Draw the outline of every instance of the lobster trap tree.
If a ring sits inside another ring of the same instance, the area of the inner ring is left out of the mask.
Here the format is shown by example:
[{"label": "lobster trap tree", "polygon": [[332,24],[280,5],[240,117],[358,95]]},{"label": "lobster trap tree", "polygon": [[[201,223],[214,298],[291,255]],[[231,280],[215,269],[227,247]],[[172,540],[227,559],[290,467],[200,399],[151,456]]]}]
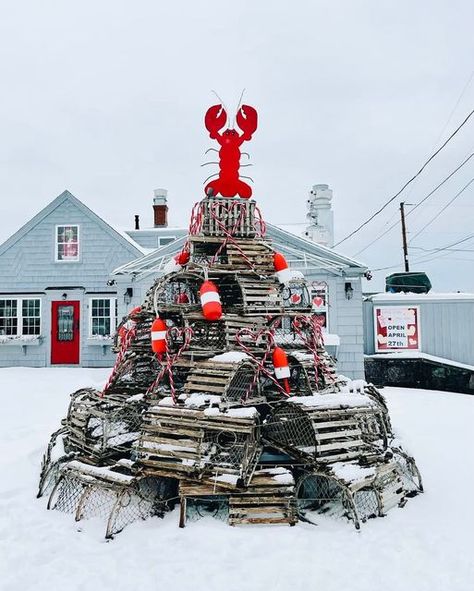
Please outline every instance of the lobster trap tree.
[{"label": "lobster trap tree", "polygon": [[[123,505],[128,520],[152,514],[163,514],[178,496],[181,504],[180,525],[184,525],[190,507],[217,506],[231,525],[249,523],[295,523],[299,518],[311,520],[312,512],[338,513],[352,518],[357,527],[370,516],[380,515],[422,489],[421,479],[413,461],[394,443],[386,404],[377,389],[362,382],[352,384],[337,374],[335,363],[325,350],[320,319],[314,310],[309,286],[301,273],[291,268],[283,254],[275,251],[265,233],[265,224],[248,185],[239,178],[240,145],[251,138],[257,127],[257,112],[246,104],[238,110],[236,121],[243,133],[230,129],[220,133],[228,117],[220,104],[210,108],[205,117],[206,128],[220,144],[220,176],[205,187],[205,196],[192,210],[188,237],[182,251],[171,259],[148,292],[142,306],[133,310],[118,328],[116,364],[102,393],[89,389],[74,393],[63,431],[55,433],[45,457],[40,486],[40,495],[51,489],[49,506],[71,510],[80,519],[89,503],[112,502],[110,523],[124,523],[119,518],[126,495],[135,509],[131,517]],[[52,461],[52,450],[60,436],[64,439],[64,454]]]}]

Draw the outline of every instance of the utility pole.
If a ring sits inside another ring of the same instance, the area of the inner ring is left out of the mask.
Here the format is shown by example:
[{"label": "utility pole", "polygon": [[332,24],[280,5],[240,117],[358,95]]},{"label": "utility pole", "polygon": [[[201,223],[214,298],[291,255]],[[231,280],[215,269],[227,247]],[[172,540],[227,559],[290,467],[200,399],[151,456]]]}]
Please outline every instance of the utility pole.
[{"label": "utility pole", "polygon": [[403,251],[404,255],[404,262],[405,272],[409,272],[409,267],[408,250],[406,233],[405,214],[404,207],[406,202],[401,202],[400,205],[401,222],[402,232]]}]

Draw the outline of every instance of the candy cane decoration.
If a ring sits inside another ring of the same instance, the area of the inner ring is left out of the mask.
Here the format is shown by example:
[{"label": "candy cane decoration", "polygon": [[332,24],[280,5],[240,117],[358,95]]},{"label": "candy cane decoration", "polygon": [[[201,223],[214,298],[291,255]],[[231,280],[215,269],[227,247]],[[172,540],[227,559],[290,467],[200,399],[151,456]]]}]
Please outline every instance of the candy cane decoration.
[{"label": "candy cane decoration", "polygon": [[[265,363],[274,345],[274,337],[273,332],[267,329],[263,329],[257,332],[247,328],[241,328],[236,335],[236,342],[242,349],[257,365],[257,370],[251,384],[250,384],[242,398],[244,401],[247,400],[249,393],[255,388],[260,373],[262,373],[268,377],[274,384],[277,388],[279,392],[288,398],[289,394],[285,390],[278,382],[270,371],[265,367]],[[246,336],[256,343],[265,336],[267,344],[263,357],[260,360],[242,340]]]},{"label": "candy cane decoration", "polygon": [[[146,396],[153,392],[166,373],[168,374],[171,396],[174,405],[177,403],[177,399],[172,368],[176,361],[181,357],[183,352],[188,348],[194,331],[189,327],[182,328],[172,327],[167,330],[167,344],[164,364],[162,361],[162,368],[154,382],[150,386],[146,392]],[[183,340],[182,344],[175,354],[171,355],[169,352],[171,343],[174,339],[175,341],[181,336],[183,336]]]},{"label": "candy cane decoration", "polygon": [[246,255],[235,240],[234,235],[240,224],[242,219],[246,213],[246,209],[244,203],[232,202],[230,205],[226,204],[227,213],[233,209],[239,209],[239,214],[232,228],[228,229],[219,217],[218,214],[218,210],[222,209],[222,205],[218,203],[213,203],[210,209],[210,213],[219,228],[225,236],[225,239],[211,260],[211,264],[214,264],[223,248],[230,242],[234,245],[251,269],[256,270],[251,260]]},{"label": "candy cane decoration", "polygon": [[134,325],[124,332],[120,342],[120,348],[113,368],[108,380],[101,393],[100,396],[102,399],[106,393],[111,386],[114,382],[117,376],[118,370],[130,345],[134,339],[136,334],[136,324],[134,321]]},{"label": "candy cane decoration", "polygon": [[328,373],[324,372],[318,352],[318,349],[323,347],[323,343],[321,327],[316,317],[314,315],[310,317],[306,316],[298,316],[293,320],[292,325],[295,331],[299,336],[308,350],[312,352],[314,360],[315,382],[317,386],[318,383],[318,371],[320,367],[327,377],[329,377]]}]

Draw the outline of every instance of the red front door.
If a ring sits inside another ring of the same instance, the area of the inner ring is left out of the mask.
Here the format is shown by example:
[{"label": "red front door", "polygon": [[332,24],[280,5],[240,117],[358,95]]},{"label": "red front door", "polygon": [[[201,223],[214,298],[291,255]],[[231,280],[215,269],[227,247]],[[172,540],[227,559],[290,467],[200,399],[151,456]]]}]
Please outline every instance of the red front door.
[{"label": "red front door", "polygon": [[79,350],[80,336],[79,332],[80,322],[80,301],[52,301],[52,308],[51,361],[52,364],[79,364]]}]

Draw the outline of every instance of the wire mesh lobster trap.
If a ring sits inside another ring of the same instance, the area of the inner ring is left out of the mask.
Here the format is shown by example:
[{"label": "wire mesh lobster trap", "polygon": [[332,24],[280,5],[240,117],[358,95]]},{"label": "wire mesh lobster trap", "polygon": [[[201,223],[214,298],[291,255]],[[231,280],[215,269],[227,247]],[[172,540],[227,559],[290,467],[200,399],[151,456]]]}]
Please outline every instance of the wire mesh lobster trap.
[{"label": "wire mesh lobster trap", "polygon": [[104,397],[97,391],[93,389],[81,389],[72,395],[67,416],[64,422],[67,429],[65,436],[65,447],[66,453],[74,452],[81,456],[87,457],[90,463],[102,464],[116,457],[129,457],[133,444],[137,441],[140,435],[142,420],[142,412],[145,406],[142,394],[128,398],[109,394]]},{"label": "wire mesh lobster trap", "polygon": [[172,501],[176,496],[177,486],[174,480],[163,478],[137,477],[119,463],[113,467],[101,468],[74,460],[65,464],[60,468],[57,481],[51,492],[48,502],[48,508],[75,515],[75,521],[93,518],[99,518],[107,522],[105,538],[111,538],[129,524],[153,516],[161,516],[172,507]]}]

